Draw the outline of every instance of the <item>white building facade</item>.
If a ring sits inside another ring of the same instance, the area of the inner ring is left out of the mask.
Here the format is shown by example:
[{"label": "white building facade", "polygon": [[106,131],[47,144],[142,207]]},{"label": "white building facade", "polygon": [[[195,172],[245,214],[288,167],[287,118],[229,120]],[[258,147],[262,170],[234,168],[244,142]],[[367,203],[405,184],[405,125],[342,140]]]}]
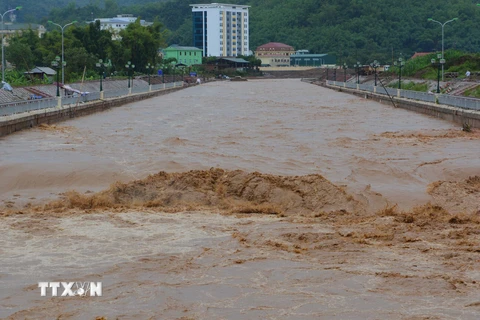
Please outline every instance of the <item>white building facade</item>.
[{"label": "white building facade", "polygon": [[[130,14],[121,14],[114,18],[100,18],[94,19],[100,21],[100,29],[109,31],[113,33],[112,39],[119,39],[120,37],[118,35],[121,30],[126,29],[129,24],[135,22],[138,18]],[[154,24],[144,20],[140,20],[140,25],[144,26],[148,26]]]},{"label": "white building facade", "polygon": [[209,4],[192,4],[193,26],[193,46],[202,49],[204,56],[215,56],[219,57],[245,55],[250,54],[249,45],[249,6],[230,4],[213,3]]}]

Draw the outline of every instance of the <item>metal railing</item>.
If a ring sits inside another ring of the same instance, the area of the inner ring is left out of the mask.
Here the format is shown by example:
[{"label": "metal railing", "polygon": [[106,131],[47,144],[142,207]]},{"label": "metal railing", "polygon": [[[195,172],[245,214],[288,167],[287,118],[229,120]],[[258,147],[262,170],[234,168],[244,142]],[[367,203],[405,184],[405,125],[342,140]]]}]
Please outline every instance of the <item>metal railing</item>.
[{"label": "metal railing", "polygon": [[27,112],[29,111],[43,109],[55,107],[57,104],[57,98],[45,98],[43,99],[33,100],[13,102],[0,105],[0,116],[5,116],[13,114]]},{"label": "metal railing", "polygon": [[[58,107],[58,97],[52,97],[50,98],[46,98],[33,100],[17,101],[0,105],[0,117],[37,110]],[[100,100],[101,92],[91,92],[84,95],[61,96],[61,105],[71,105],[93,101]],[[130,89],[126,88],[124,89],[120,89],[104,91],[104,99],[125,96],[130,94]],[[151,92],[158,91],[176,87],[183,87],[183,81],[177,81],[179,82],[160,84],[151,86]],[[131,88],[131,94],[147,93],[150,89],[148,85]]]},{"label": "metal railing", "polygon": [[480,110],[480,99],[455,96],[444,94],[437,94],[408,90],[389,88],[383,88],[379,86],[375,87],[371,85],[358,84],[347,82],[347,83],[335,81],[327,80],[326,83],[332,86],[343,87],[380,94],[386,95],[385,89],[390,95],[394,97],[402,98],[421,101],[457,107],[460,108],[474,110]]}]

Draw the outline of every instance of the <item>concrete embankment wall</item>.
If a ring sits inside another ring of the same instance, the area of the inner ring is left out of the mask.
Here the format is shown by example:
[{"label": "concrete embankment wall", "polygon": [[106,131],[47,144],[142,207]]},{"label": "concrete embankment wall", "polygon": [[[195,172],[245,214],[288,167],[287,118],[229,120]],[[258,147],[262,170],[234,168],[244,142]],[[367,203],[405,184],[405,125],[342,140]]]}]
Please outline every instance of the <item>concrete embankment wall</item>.
[{"label": "concrete embankment wall", "polygon": [[26,113],[17,114],[9,116],[0,117],[0,137],[25,129],[44,124],[50,124],[66,120],[72,118],[91,114],[97,112],[142,100],[166,94],[183,89],[183,87],[179,87],[162,90],[119,97],[110,99],[93,101],[76,105],[69,105],[58,108],[53,108],[37,110]]},{"label": "concrete embankment wall", "polygon": [[[467,124],[472,128],[480,128],[480,112],[478,111],[443,105],[414,100],[392,97],[394,104],[398,107],[436,117],[441,119],[458,123],[462,125]],[[371,99],[375,101],[393,106],[392,102],[388,96],[380,94],[347,88],[328,85],[324,82],[314,83],[330,89],[355,95],[367,99]]]}]

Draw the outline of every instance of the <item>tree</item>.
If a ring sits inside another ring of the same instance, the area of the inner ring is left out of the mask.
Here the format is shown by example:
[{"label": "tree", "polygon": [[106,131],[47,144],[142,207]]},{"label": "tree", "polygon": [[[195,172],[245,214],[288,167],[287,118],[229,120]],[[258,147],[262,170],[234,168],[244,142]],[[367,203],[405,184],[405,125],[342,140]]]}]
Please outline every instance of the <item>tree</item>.
[{"label": "tree", "polygon": [[76,28],[72,31],[76,39],[80,40],[80,45],[86,49],[88,53],[93,55],[99,58],[103,59],[107,58],[109,50],[113,44],[114,40],[112,40],[112,33],[107,30],[101,30],[100,21],[96,19],[96,21],[89,24],[84,28]]},{"label": "tree", "polygon": [[66,68],[66,76],[69,80],[72,79],[81,79],[84,71],[86,68],[88,76],[96,76],[95,64],[97,60],[96,56],[92,54],[87,52],[86,48],[80,47],[82,48],[70,48],[65,51],[65,55],[67,63]]},{"label": "tree", "polygon": [[6,60],[13,64],[17,70],[25,71],[31,69],[34,65],[33,60],[34,62],[34,57],[32,52],[30,48],[27,44],[22,43],[19,41],[15,41],[17,42],[12,43],[8,46],[8,50],[6,50]]},{"label": "tree", "polygon": [[[157,21],[153,23],[153,25],[145,27],[140,25],[140,18],[138,18],[135,23],[130,23],[126,29],[121,30],[119,34],[121,38],[121,44],[125,53],[125,57],[135,65],[137,70],[142,70],[149,63],[155,65],[158,60],[158,49],[165,46],[165,31],[163,28],[162,24]],[[123,61],[125,64],[127,61]]]}]

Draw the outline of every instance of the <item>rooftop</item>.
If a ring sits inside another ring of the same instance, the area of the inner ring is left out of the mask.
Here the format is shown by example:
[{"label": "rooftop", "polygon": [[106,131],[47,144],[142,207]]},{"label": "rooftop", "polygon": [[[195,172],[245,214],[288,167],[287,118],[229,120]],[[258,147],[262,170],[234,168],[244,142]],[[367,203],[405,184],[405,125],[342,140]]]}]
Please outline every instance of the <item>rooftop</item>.
[{"label": "rooftop", "polygon": [[275,42],[269,42],[269,43],[261,45],[262,46],[257,47],[256,51],[277,50],[281,50],[294,51],[294,48],[291,46],[283,43]]},{"label": "rooftop", "polygon": [[231,4],[217,3],[212,3],[210,4],[189,4],[194,8],[234,8],[232,7],[245,9],[247,8],[250,8],[252,6],[244,5]]},{"label": "rooftop", "polygon": [[305,57],[307,58],[312,57],[320,57],[327,56],[327,54],[292,54],[294,55],[290,55],[290,57],[298,58]]},{"label": "rooftop", "polygon": [[183,50],[188,51],[186,50],[193,51],[201,51],[203,50],[196,47],[188,46],[186,46],[172,45],[162,50]]},{"label": "rooftop", "polygon": [[39,29],[44,28],[44,26],[42,25],[31,23],[4,23],[4,29],[7,30],[20,30]]},{"label": "rooftop", "polygon": [[415,53],[411,58],[413,59],[414,58],[423,56],[431,54],[431,52],[415,52]]}]

